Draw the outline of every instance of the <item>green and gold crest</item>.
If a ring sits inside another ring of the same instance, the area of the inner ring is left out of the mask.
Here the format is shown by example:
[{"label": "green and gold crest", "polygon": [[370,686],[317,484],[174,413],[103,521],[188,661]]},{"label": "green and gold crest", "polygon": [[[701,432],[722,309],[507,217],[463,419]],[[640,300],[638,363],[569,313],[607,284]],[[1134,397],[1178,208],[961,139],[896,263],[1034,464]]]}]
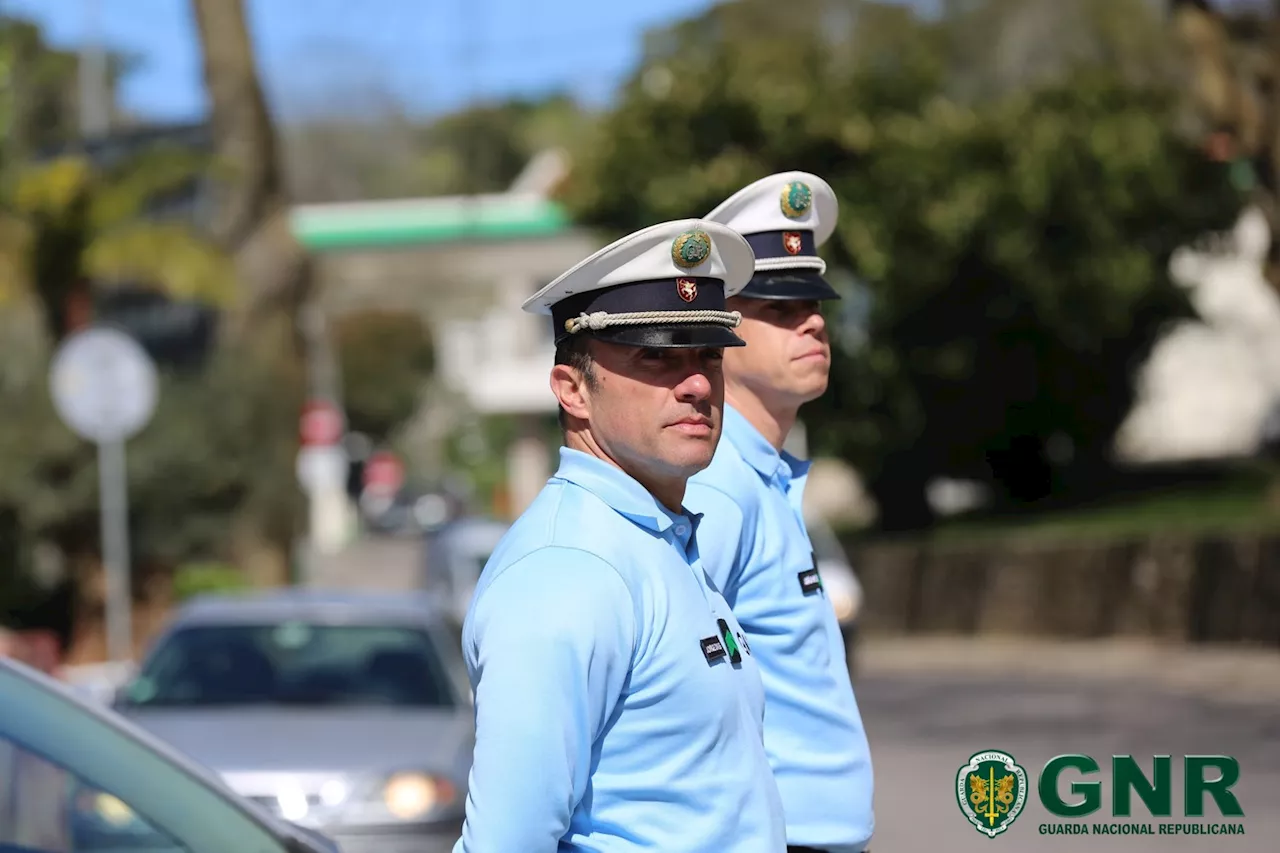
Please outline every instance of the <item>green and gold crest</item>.
[{"label": "green and gold crest", "polygon": [[710,255],[712,247],[711,238],[706,232],[699,230],[691,230],[681,234],[673,241],[672,250],[672,259],[674,263],[682,268],[689,269],[702,264]]},{"label": "green and gold crest", "polygon": [[799,218],[811,207],[813,198],[812,191],[806,183],[796,181],[788,183],[782,191],[780,201],[781,208],[785,216],[792,219]]},{"label": "green and gold crest", "polygon": [[956,780],[956,791],[960,809],[977,830],[993,838],[1007,829],[1019,815],[1025,803],[1027,780],[1025,770],[1008,754],[998,751],[988,750],[973,754],[967,764],[959,769]]}]

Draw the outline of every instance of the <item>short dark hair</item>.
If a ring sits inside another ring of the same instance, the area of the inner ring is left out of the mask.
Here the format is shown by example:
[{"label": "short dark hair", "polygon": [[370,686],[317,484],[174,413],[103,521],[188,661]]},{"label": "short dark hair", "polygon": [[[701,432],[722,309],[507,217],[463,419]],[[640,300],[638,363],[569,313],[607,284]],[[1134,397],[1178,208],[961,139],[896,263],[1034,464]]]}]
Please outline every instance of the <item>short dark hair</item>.
[{"label": "short dark hair", "polygon": [[[585,337],[572,337],[556,346],[554,364],[559,365],[566,365],[578,371],[583,377],[588,389],[594,390],[596,386],[596,376],[594,370],[594,361],[589,350],[589,339]],[[560,406],[558,414],[558,421],[562,430],[567,427],[567,412]]]}]

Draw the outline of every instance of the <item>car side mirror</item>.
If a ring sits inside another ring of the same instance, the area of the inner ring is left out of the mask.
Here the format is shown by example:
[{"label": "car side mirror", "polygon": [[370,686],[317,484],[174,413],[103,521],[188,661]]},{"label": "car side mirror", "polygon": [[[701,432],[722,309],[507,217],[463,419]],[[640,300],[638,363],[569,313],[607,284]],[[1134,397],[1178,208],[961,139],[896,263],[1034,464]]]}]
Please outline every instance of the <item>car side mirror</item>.
[{"label": "car side mirror", "polygon": [[131,702],[129,695],[130,682],[119,686],[112,693],[110,697],[109,706],[114,710],[119,710],[124,709],[130,706]]}]

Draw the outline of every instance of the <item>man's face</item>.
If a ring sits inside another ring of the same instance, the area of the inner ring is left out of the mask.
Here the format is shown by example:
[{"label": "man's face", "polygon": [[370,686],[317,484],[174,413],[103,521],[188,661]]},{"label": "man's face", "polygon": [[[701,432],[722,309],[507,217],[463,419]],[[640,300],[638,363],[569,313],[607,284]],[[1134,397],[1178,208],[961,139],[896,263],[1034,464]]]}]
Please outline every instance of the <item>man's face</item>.
[{"label": "man's face", "polygon": [[731,388],[741,386],[768,405],[797,407],[822,395],[827,388],[831,359],[829,339],[818,300],[778,300],[735,297],[729,300],[726,308],[742,313],[742,321],[735,331],[748,344],[726,354],[726,375]]},{"label": "man's face", "polygon": [[706,467],[711,461],[721,430],[724,391],[721,348],[664,348],[644,349],[595,341],[590,344],[595,385],[584,390],[592,437],[615,463],[642,482],[687,478]]}]

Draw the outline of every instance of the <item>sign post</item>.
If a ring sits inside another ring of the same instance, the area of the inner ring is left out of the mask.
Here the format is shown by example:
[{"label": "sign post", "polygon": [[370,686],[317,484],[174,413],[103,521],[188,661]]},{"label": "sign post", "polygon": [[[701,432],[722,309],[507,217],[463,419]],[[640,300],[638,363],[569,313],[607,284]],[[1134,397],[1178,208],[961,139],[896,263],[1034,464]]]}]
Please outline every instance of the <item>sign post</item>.
[{"label": "sign post", "polygon": [[106,614],[108,655],[111,661],[126,661],[132,658],[132,630],[131,561],[129,549],[127,477],[125,443],[151,421],[158,395],[158,379],[155,364],[136,340],[113,328],[91,327],[67,338],[55,355],[50,373],[51,396],[59,416],[77,435],[98,445],[102,553],[106,584]]},{"label": "sign post", "polygon": [[346,493],[349,462],[342,440],[346,430],[345,417],[340,407],[330,400],[314,399],[305,404],[300,421],[300,435],[301,445],[297,459],[297,476],[308,498],[309,514],[308,556],[305,582],[314,582],[315,562],[318,557],[339,552],[347,537],[349,511]]}]

